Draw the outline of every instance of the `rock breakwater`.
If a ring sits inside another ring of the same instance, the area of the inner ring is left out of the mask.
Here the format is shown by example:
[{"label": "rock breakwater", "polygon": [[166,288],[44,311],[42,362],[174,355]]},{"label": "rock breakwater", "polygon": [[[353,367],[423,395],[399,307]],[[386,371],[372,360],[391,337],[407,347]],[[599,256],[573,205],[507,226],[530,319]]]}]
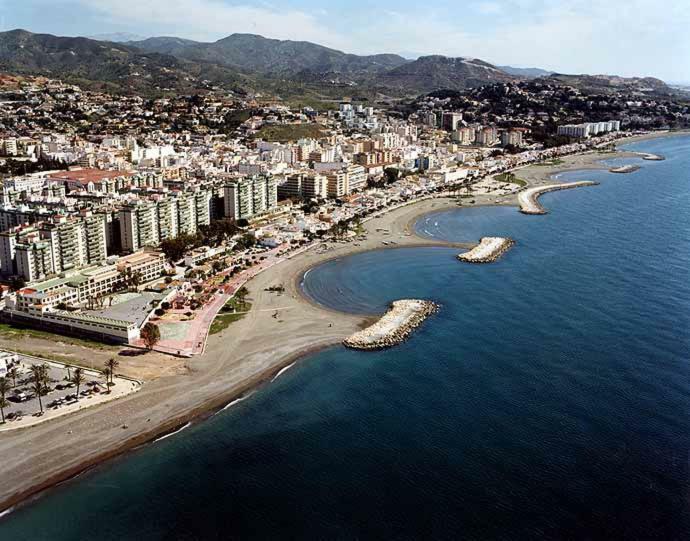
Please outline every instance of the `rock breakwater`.
[{"label": "rock breakwater", "polygon": [[407,339],[412,332],[428,317],[438,311],[439,307],[436,303],[424,300],[404,299],[393,302],[387,312],[376,322],[370,326],[352,335],[343,341],[344,345],[349,348],[365,350],[376,350],[391,347],[400,343]]},{"label": "rock breakwater", "polygon": [[609,169],[609,172],[616,173],[631,173],[640,169],[640,165],[624,165],[626,166],[616,167]]},{"label": "rock breakwater", "polygon": [[491,263],[498,259],[516,243],[513,239],[501,237],[482,237],[478,245],[467,252],[458,255],[457,258],[462,261],[472,263]]},{"label": "rock breakwater", "polygon": [[577,182],[539,186],[527,189],[519,194],[518,199],[520,206],[520,211],[524,214],[538,215],[547,214],[547,211],[542,207],[538,201],[539,196],[545,193],[553,191],[568,189],[584,186],[591,186],[599,184],[593,181],[580,181]]}]

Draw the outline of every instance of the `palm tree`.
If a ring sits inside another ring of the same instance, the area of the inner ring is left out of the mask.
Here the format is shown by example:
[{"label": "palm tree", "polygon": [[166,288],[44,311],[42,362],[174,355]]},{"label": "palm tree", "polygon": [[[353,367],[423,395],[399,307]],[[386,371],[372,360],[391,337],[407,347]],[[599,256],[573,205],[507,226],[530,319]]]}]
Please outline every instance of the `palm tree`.
[{"label": "palm tree", "polygon": [[106,366],[103,371],[103,373],[105,378],[106,392],[109,394],[111,392],[109,384],[109,379],[112,375],[112,370],[110,367]]},{"label": "palm tree", "polygon": [[46,364],[42,364],[40,365],[32,365],[30,369],[33,378],[32,385],[32,389],[35,393],[39,402],[40,413],[43,414],[42,397],[47,388],[48,378],[48,368]]},{"label": "palm tree", "polygon": [[[119,365],[119,360],[118,360],[114,358],[110,358],[106,363],[106,367],[110,369],[110,379],[111,385],[113,382],[113,378],[115,371],[115,370]],[[106,384],[107,386],[107,382],[106,380]]]},{"label": "palm tree", "polygon": [[7,376],[12,379],[13,385],[13,387],[16,387],[16,380],[19,375],[19,373],[17,367],[13,367],[8,371]]},{"label": "palm tree", "polygon": [[80,387],[86,380],[85,376],[81,367],[76,367],[72,376],[71,382],[75,384],[77,388],[77,400],[79,400],[79,395]]},{"label": "palm tree", "polygon": [[5,422],[4,409],[9,406],[9,402],[6,400],[6,396],[9,391],[10,387],[8,379],[4,377],[0,377],[0,415],[3,425]]}]

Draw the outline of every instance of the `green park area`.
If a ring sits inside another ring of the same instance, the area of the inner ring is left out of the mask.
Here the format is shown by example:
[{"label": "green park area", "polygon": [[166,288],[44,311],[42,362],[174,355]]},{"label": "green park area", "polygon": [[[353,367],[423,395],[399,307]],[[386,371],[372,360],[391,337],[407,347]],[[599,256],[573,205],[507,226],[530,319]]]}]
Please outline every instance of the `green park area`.
[{"label": "green park area", "polygon": [[504,182],[509,183],[516,184],[522,187],[527,186],[527,181],[524,180],[517,177],[514,173],[510,173],[506,172],[495,176],[494,179],[500,182]]}]

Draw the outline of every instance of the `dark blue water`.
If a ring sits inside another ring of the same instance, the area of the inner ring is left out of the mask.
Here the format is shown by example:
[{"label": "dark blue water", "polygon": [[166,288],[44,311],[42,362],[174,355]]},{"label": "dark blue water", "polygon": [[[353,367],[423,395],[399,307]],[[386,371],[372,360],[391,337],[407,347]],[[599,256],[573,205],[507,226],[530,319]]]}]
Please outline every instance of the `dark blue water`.
[{"label": "dark blue water", "polygon": [[241,404],[175,436],[138,451],[52,491],[36,504],[17,510],[0,523],[0,539],[294,539],[688,539],[690,525],[690,136],[635,144],[634,149],[665,154],[665,162],[641,162],[644,168],[627,176],[599,172],[569,173],[561,178],[600,180],[600,186],[551,193],[542,197],[548,216],[523,216],[513,208],[472,208],[436,213],[418,223],[423,233],[454,240],[475,240],[484,235],[510,235],[518,244],[496,264],[472,266],[456,261],[456,251],[443,248],[400,249],[366,253],[322,265],[309,273],[304,287],[313,298],[329,306],[358,313],[381,312],[394,298],[425,297],[442,303],[442,311],[428,320],[410,340],[392,350],[363,353],[336,347],[310,357]]}]

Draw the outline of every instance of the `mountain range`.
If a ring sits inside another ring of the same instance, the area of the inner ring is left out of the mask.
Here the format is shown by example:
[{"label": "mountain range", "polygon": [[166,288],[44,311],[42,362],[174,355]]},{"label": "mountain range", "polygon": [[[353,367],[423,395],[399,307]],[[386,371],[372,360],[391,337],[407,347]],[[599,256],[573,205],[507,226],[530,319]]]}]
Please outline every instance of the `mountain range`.
[{"label": "mountain range", "polygon": [[574,85],[589,84],[603,90],[643,88],[655,92],[671,90],[660,80],[649,78],[628,79],[602,76],[559,75],[536,68],[499,67],[479,59],[433,55],[410,60],[395,54],[355,55],[308,42],[270,39],[251,34],[234,34],[214,42],[200,42],[174,37],[153,37],[141,40],[122,41],[127,35],[105,35],[103,39],[36,34],[23,30],[0,32],[0,71],[13,74],[40,75],[76,82],[84,86],[108,91],[159,94],[167,92],[194,92],[215,85],[239,92],[265,92],[281,96],[333,100],[347,95],[373,99],[407,97],[443,89],[458,90],[499,82],[511,82],[538,77],[545,77],[557,83]]}]

